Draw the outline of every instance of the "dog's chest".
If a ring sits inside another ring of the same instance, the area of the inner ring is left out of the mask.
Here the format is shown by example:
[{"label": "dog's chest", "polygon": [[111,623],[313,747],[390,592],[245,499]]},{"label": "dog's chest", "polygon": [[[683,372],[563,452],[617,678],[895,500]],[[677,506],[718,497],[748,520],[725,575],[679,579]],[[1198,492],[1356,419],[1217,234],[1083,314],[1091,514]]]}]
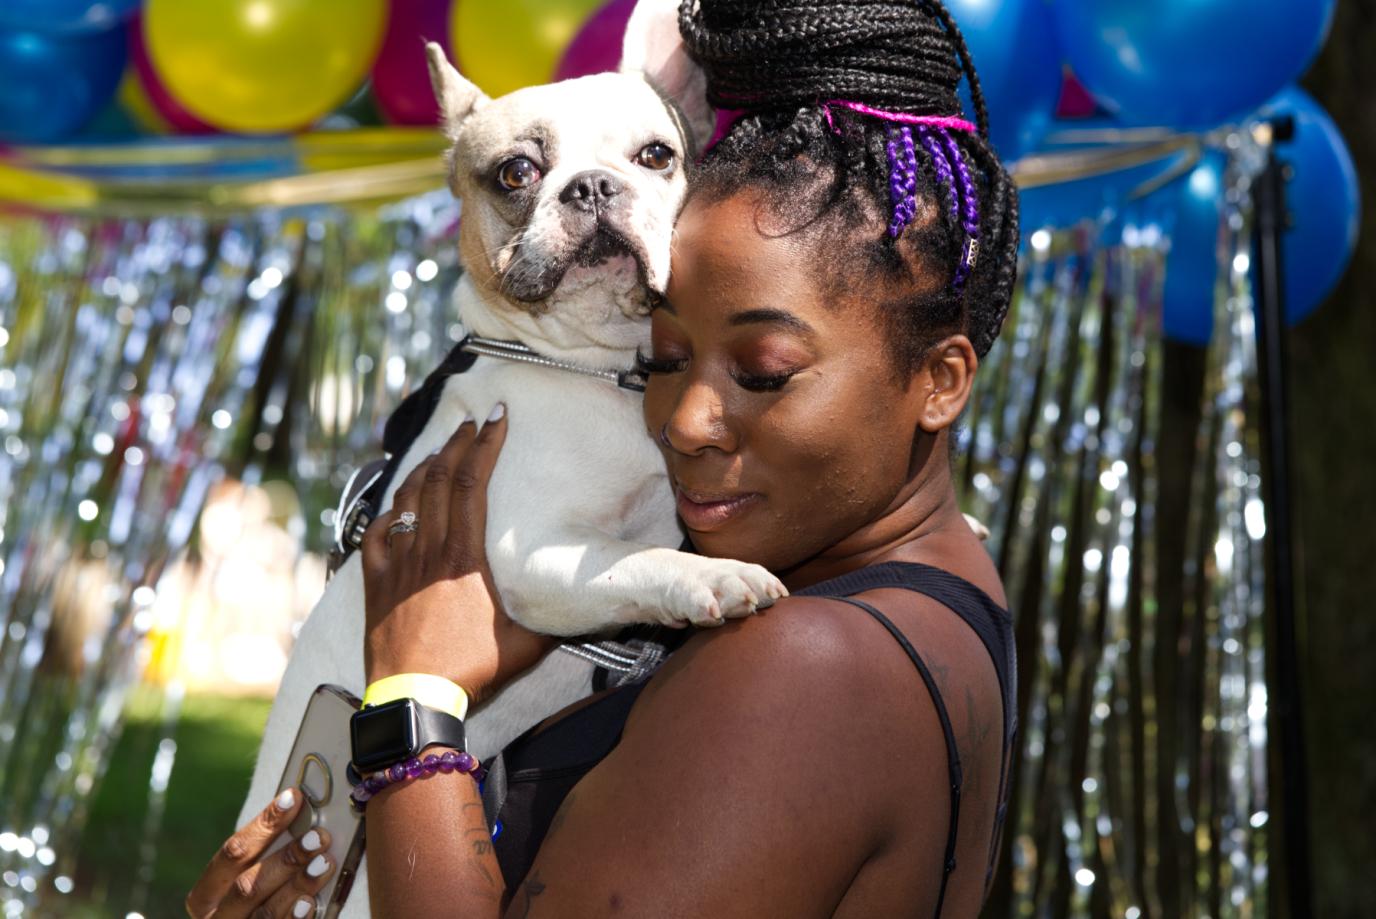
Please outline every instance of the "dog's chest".
[{"label": "dog's chest", "polygon": [[[507,405],[508,435],[489,486],[489,537],[503,533],[503,526],[526,525],[541,518],[555,522],[573,514],[584,524],[615,532],[638,527],[641,520],[659,520],[658,531],[674,521],[673,499],[659,452],[645,431],[640,394],[591,376],[483,357],[463,373],[451,376],[445,383],[432,415],[408,450],[384,504],[390,506],[395,489],[413,467],[441,446],[466,418],[486,419],[498,401]],[[668,529],[662,536],[677,544]],[[621,533],[626,537],[650,534]]]}]

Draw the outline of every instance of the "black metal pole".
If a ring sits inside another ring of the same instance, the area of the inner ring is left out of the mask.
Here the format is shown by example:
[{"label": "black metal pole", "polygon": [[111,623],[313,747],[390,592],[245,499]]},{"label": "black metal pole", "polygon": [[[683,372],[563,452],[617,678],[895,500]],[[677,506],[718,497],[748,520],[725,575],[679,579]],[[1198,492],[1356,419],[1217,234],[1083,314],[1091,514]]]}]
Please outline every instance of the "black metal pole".
[{"label": "black metal pole", "polygon": [[1263,451],[1269,471],[1264,477],[1271,596],[1274,682],[1270,700],[1280,734],[1281,794],[1287,870],[1289,915],[1294,919],[1307,919],[1312,913],[1312,902],[1307,778],[1297,642],[1294,557],[1291,496],[1290,439],[1283,273],[1281,238],[1286,229],[1285,166],[1275,153],[1275,143],[1291,139],[1294,132],[1294,120],[1286,116],[1271,123],[1273,143],[1268,147],[1267,163],[1254,188],[1255,219],[1254,252],[1256,284],[1254,296],[1263,421]]}]

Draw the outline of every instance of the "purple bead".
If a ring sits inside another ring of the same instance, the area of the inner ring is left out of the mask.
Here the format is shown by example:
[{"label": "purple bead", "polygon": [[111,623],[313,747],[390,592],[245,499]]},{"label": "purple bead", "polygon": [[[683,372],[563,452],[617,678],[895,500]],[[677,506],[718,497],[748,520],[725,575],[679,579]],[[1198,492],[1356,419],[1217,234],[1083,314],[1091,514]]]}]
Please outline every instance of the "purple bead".
[{"label": "purple bead", "polygon": [[389,784],[386,780],[377,776],[370,776],[363,782],[361,787],[371,796],[376,794]]},{"label": "purple bead", "polygon": [[439,757],[434,754],[429,754],[422,760],[423,771],[426,776],[434,775],[439,770]]},{"label": "purple bead", "polygon": [[373,796],[373,792],[368,791],[365,787],[360,786],[353,789],[351,793],[351,797],[354,802],[359,805],[366,804],[369,799]]},{"label": "purple bead", "polygon": [[453,772],[459,761],[459,755],[453,751],[446,751],[441,755],[439,765],[440,771],[447,774]]},{"label": "purple bead", "polygon": [[386,769],[386,775],[390,783],[400,782],[406,779],[408,774],[406,766],[402,763],[397,763]]},{"label": "purple bead", "polygon": [[465,774],[471,773],[476,768],[477,764],[476,760],[466,751],[461,751],[457,755],[456,770]]},{"label": "purple bead", "polygon": [[407,777],[414,779],[419,777],[424,774],[424,768],[421,762],[418,758],[413,758],[405,763],[405,768]]}]

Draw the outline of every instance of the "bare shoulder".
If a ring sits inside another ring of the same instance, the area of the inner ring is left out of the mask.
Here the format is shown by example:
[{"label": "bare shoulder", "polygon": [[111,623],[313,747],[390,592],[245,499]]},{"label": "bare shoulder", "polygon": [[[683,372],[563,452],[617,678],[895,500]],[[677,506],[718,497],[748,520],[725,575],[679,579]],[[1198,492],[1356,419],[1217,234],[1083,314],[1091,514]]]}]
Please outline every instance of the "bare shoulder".
[{"label": "bare shoulder", "polygon": [[550,890],[529,916],[594,915],[614,909],[627,916],[892,915],[933,900],[947,826],[930,816],[946,809],[949,786],[943,730],[906,657],[890,636],[860,609],[833,599],[792,597],[759,615],[690,637],[640,693],[618,746],[582,780],[565,801],[531,869],[540,891]]}]

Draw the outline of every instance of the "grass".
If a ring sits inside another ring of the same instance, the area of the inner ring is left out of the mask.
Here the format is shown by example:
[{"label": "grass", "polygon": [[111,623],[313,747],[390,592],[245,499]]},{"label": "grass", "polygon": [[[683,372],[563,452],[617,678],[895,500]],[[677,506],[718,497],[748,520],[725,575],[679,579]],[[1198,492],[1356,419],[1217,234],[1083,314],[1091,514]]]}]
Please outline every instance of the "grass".
[{"label": "grass", "polygon": [[134,910],[150,918],[184,916],[183,899],[213,853],[234,828],[238,812],[248,788],[256,752],[271,700],[194,694],[184,699],[173,733],[177,751],[167,787],[165,809],[160,819],[149,820],[150,776],[159,743],[165,732],[161,694],[147,689],[133,696],[127,709],[125,727],[96,795],[79,851],[75,893],[57,906],[62,916],[123,916]]}]

